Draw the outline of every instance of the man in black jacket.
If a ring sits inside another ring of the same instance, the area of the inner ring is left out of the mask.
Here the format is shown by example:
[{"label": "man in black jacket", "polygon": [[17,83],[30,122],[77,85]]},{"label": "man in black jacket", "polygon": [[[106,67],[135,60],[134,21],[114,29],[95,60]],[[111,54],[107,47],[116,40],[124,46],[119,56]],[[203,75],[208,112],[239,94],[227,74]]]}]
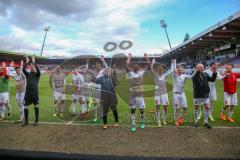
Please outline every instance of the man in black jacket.
[{"label": "man in black jacket", "polygon": [[198,110],[199,106],[203,105],[205,109],[204,114],[204,127],[209,128],[207,129],[213,128],[208,124],[209,112],[209,96],[210,90],[208,81],[213,82],[216,80],[217,75],[216,68],[213,72],[212,77],[211,77],[206,73],[204,72],[204,68],[203,64],[198,64],[196,67],[196,72],[194,76],[192,77],[193,85],[193,92],[195,111],[195,127],[198,127]]},{"label": "man in black jacket", "polygon": [[[29,63],[29,60],[27,56],[26,58],[26,62],[24,65],[22,70],[26,77],[27,86],[26,87],[26,91],[24,99],[24,117],[25,121],[23,125],[23,126],[27,126],[28,124],[28,109],[29,105],[33,104],[34,105],[35,115],[35,123],[32,125],[37,126],[38,124],[39,110],[38,106],[39,102],[38,89],[38,85],[40,77],[41,74],[38,66],[36,65],[35,61],[35,57],[32,58],[32,63]],[[27,65],[30,65],[30,70],[27,69]]]},{"label": "man in black jacket", "polygon": [[113,113],[115,120],[115,122],[114,127],[118,127],[118,119],[117,104],[117,99],[116,94],[111,78],[111,70],[110,68],[106,68],[104,71],[104,76],[102,76],[96,79],[96,84],[102,85],[101,86],[101,104],[103,111],[103,129],[107,129],[107,115],[110,107]]}]

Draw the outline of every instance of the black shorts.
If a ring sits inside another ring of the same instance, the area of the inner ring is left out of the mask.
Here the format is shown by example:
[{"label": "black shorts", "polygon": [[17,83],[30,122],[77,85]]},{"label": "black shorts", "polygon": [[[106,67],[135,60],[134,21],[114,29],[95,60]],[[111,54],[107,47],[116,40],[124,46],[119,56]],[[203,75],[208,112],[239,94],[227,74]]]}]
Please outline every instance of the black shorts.
[{"label": "black shorts", "polygon": [[34,93],[29,94],[31,93],[26,93],[24,99],[24,105],[27,106],[32,104],[35,105],[39,104],[39,100],[38,93],[36,93],[32,94]]}]

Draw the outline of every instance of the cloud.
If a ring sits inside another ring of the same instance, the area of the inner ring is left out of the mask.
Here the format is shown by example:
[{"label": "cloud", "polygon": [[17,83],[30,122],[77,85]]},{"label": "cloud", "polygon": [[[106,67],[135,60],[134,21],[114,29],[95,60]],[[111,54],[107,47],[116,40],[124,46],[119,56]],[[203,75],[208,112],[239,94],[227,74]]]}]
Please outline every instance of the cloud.
[{"label": "cloud", "polygon": [[[72,56],[89,53],[92,54],[103,54],[104,52],[103,47],[106,42],[113,41],[117,43],[126,39],[134,41],[137,41],[137,37],[141,32],[145,32],[147,28],[141,28],[141,21],[147,18],[147,10],[156,5],[163,5],[168,2],[165,0],[107,0],[109,1],[95,0],[84,1],[74,0],[69,1],[61,0],[43,0],[39,1],[31,0],[10,0],[6,1],[0,1],[0,20],[3,19],[10,29],[10,33],[8,35],[0,37],[0,42],[5,42],[0,44],[0,47],[6,49],[40,53],[44,33],[42,29],[45,25],[50,25],[52,29],[48,33],[44,53],[46,55],[65,55]],[[133,47],[141,47],[141,45],[137,45]],[[143,16],[139,16],[139,15],[146,12]],[[116,50],[117,53],[122,51]]]},{"label": "cloud", "polygon": [[69,1],[61,0],[42,0],[38,1],[34,0],[7,0],[3,1],[0,1],[0,15],[7,16],[9,20],[16,25],[20,26],[26,29],[33,29],[47,23],[52,22],[59,24],[65,19],[70,19],[79,21],[84,20],[94,14],[95,10],[98,6],[98,1],[96,0],[85,1],[73,0]]}]

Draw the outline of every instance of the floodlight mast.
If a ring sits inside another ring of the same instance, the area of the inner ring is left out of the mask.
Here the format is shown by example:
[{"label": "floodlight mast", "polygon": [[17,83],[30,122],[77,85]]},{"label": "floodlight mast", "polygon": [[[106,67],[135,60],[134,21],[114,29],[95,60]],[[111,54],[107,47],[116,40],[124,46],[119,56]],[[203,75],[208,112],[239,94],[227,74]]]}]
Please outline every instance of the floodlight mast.
[{"label": "floodlight mast", "polygon": [[49,32],[51,28],[49,27],[51,26],[48,26],[44,28],[45,33],[42,46],[41,50],[41,54],[40,54],[42,57],[43,51],[45,44],[47,34],[48,30]]},{"label": "floodlight mast", "polygon": [[170,50],[172,49],[171,45],[168,34],[166,27],[167,29],[167,25],[165,21],[166,20],[161,20],[160,23],[161,27],[164,28],[167,38],[169,44]]}]

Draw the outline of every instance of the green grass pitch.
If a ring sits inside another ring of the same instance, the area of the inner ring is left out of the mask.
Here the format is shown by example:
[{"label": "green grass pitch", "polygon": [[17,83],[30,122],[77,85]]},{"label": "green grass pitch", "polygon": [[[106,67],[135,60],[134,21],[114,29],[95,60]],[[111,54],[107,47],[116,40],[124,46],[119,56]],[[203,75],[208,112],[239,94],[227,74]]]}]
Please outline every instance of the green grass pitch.
[{"label": "green grass pitch", "polygon": [[[65,109],[64,118],[62,119],[53,116],[54,107],[53,106],[52,90],[49,84],[49,76],[42,74],[40,80],[39,84],[40,112],[40,122],[47,122],[66,123],[74,117],[74,116],[70,114],[68,108]],[[130,117],[129,108],[126,99],[128,92],[128,82],[123,75],[118,75],[118,79],[120,80],[120,84],[117,89],[118,94],[124,95],[122,96],[118,96],[118,106],[119,118],[120,124],[130,124]],[[218,80],[217,79],[216,84],[218,99],[214,106],[213,116],[217,122],[210,122],[214,126],[240,126],[240,110],[239,106],[235,106],[233,118],[235,119],[236,123],[223,122],[219,119],[219,115],[223,104],[223,82]],[[191,80],[188,80],[185,86],[185,92],[187,97],[188,103],[188,113],[184,125],[192,125],[194,120],[193,107],[192,88],[192,84]],[[145,117],[146,124],[152,125],[156,125],[155,118],[155,114],[147,111],[151,110],[155,110],[154,97],[149,96],[145,98],[146,102]],[[10,99],[12,107],[12,116],[10,120],[14,120],[18,119],[19,113],[18,107],[15,101],[15,86],[14,81],[12,78],[10,81],[10,92],[11,96]],[[168,124],[173,126],[173,110],[171,105],[172,99],[172,94],[171,90],[172,78],[170,77],[168,81],[169,83],[169,100],[170,104],[168,114]],[[145,90],[151,90],[154,86],[154,82],[152,78],[151,74],[147,74],[144,80],[144,84],[146,84],[144,87]],[[94,124],[91,120],[83,120],[75,119],[74,123]],[[34,112],[33,107],[30,107],[30,120],[34,120]],[[113,118],[112,113],[109,113],[109,118],[108,123],[113,123]],[[67,94],[67,99],[68,99],[67,103],[71,103],[71,96]],[[101,125],[102,121],[99,119],[96,123]],[[68,76],[68,84],[70,81],[70,76]],[[238,96],[240,90],[238,86]],[[203,117],[200,122],[201,124],[203,120]],[[124,96],[125,98],[120,98]],[[80,108],[79,103],[78,106]]]}]

